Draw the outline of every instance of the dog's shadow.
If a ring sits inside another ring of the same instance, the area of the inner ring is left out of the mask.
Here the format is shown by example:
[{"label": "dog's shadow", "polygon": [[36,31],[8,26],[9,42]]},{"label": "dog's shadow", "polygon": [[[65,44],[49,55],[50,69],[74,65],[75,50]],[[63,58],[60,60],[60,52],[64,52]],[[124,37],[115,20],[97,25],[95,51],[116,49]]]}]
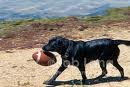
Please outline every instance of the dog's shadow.
[{"label": "dog's shadow", "polygon": [[77,79],[66,81],[55,81],[49,86],[49,85],[45,87],[51,87],[62,85],[92,85],[100,83],[114,82],[119,82],[130,79],[130,78],[126,77],[125,76],[122,80],[120,77],[105,77],[107,78],[103,78],[97,79],[95,78],[91,79],[87,79],[85,83],[82,84],[81,80],[75,80]]}]

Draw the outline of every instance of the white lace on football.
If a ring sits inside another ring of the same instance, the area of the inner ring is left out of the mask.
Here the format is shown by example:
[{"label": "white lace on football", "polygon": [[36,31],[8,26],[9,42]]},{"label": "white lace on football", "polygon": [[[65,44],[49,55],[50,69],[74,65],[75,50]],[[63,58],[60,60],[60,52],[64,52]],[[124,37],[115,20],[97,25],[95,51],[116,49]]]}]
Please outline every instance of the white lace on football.
[{"label": "white lace on football", "polygon": [[38,56],[36,60],[37,63],[39,63],[41,56],[41,52],[39,50],[38,54],[35,54]]}]

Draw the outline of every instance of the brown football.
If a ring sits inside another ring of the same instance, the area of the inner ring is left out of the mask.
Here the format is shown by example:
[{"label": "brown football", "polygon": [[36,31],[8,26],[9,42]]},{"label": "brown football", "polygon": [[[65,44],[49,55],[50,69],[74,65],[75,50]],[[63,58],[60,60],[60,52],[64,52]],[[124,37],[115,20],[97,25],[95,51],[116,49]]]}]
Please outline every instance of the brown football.
[{"label": "brown football", "polygon": [[32,57],[36,62],[37,63],[44,66],[49,66],[55,64],[57,61],[55,55],[50,52],[46,52],[40,51],[39,52],[35,52],[32,56]]}]

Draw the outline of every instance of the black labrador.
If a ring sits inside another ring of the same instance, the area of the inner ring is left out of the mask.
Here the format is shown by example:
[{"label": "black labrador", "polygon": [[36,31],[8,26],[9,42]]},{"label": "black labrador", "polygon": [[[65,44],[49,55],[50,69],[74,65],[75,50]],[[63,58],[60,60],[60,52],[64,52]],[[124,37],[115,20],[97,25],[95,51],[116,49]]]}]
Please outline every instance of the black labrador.
[{"label": "black labrador", "polygon": [[111,62],[119,71],[121,75],[121,78],[125,77],[124,76],[124,71],[122,67],[119,64],[117,60],[119,55],[120,51],[118,47],[118,45],[123,44],[130,46],[130,41],[122,40],[114,40],[107,38],[91,40],[92,41],[77,41],[69,40],[65,38],[58,36],[57,37],[53,37],[53,38],[49,40],[48,44],[47,44],[41,48],[45,51],[52,51],[57,52],[61,55],[62,59],[62,63],[60,67],[56,73],[49,81],[45,82],[46,84],[50,84],[66,69],[69,64],[77,67],[81,73],[83,79],[82,80],[83,83],[85,83],[86,77],[85,68],[85,64],[98,59],[99,61],[100,66],[102,70],[102,74],[98,77],[102,77],[106,75],[107,73],[106,67],[107,63],[107,62]]}]

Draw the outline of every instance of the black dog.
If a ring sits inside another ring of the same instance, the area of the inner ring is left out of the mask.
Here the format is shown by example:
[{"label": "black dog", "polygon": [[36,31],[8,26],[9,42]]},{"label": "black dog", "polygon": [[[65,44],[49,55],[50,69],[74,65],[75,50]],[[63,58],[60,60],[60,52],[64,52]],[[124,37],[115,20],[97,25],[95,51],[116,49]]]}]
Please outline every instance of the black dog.
[{"label": "black dog", "polygon": [[99,39],[83,42],[85,41],[74,41],[66,39],[62,37],[58,36],[51,39],[47,45],[43,46],[43,50],[46,51],[53,51],[57,52],[61,55],[62,59],[62,64],[56,73],[47,83],[49,84],[53,82],[67,67],[70,64],[75,66],[78,67],[78,68],[81,73],[83,79],[82,82],[84,83],[87,78],[86,77],[85,68],[85,64],[98,59],[99,61],[100,66],[102,70],[102,74],[98,77],[102,77],[106,75],[107,74],[106,65],[108,61],[112,63],[119,71],[121,75],[121,78],[125,77],[124,76],[124,72],[123,68],[119,65],[117,60],[119,55],[120,51],[118,47],[118,45],[122,44],[129,45],[130,45],[130,41],[123,40],[119,40],[105,39]]}]

